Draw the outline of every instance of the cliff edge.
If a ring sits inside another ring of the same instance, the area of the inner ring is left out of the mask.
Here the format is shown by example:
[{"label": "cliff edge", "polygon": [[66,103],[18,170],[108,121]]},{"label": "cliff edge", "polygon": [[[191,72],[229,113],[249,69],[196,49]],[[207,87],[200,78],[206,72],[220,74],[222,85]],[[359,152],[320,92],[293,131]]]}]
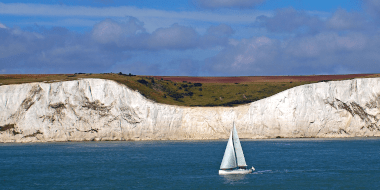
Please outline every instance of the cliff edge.
[{"label": "cliff edge", "polygon": [[113,81],[100,79],[85,79],[73,81],[50,83],[35,83],[0,86],[0,142],[41,142],[64,141],[117,140],[172,140],[211,139],[228,138],[233,121],[235,121],[240,138],[271,138],[282,137],[286,138],[301,137],[349,137],[380,136],[380,78],[368,78],[339,81],[324,82],[299,86],[282,92],[270,97],[249,104],[236,107],[182,107],[156,103],[145,98],[141,94]]}]

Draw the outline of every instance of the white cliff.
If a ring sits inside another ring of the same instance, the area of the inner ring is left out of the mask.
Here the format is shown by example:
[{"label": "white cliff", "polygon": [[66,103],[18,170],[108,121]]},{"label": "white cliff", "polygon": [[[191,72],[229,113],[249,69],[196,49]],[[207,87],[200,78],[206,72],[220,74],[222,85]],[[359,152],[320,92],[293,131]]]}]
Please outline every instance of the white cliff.
[{"label": "white cliff", "polygon": [[236,107],[184,107],[161,104],[148,100],[139,93],[113,81],[98,79],[84,79],[77,81],[73,81],[50,83],[35,83],[0,86],[0,142],[40,142],[63,141],[114,140],[173,140],[196,139],[212,139],[227,138],[234,120],[241,138],[311,137],[347,137],[380,136],[380,78],[324,82],[300,86],[279,93],[271,97],[248,104]]}]

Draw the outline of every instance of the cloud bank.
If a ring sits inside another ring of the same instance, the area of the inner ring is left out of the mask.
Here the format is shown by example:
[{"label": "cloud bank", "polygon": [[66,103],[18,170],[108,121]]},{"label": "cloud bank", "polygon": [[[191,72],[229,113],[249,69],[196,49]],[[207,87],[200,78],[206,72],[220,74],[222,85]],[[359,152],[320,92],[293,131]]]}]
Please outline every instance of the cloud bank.
[{"label": "cloud bank", "polygon": [[[318,74],[380,73],[379,63],[380,59],[380,14],[380,4],[373,0],[363,0],[363,11],[349,11],[339,8],[323,17],[304,10],[297,10],[291,7],[278,9],[271,14],[263,14],[241,18],[245,23],[230,20],[240,16],[233,17],[207,12],[175,12],[156,10],[148,10],[145,14],[157,17],[187,19],[208,20],[202,17],[213,15],[212,22],[201,25],[176,23],[158,27],[153,30],[148,30],[147,25],[136,17],[122,15],[121,11],[130,10],[132,14],[143,14],[135,12],[142,9],[128,7],[104,8],[84,7],[75,7],[52,5],[46,5],[8,4],[0,3],[0,14],[28,15],[41,14],[35,11],[52,9],[45,14],[58,16],[71,15],[88,15],[92,17],[104,15],[118,15],[118,18],[104,18],[97,22],[88,31],[77,32],[61,27],[46,28],[37,25],[30,27],[20,28],[0,23],[0,73],[64,73],[85,72],[89,73],[116,72],[150,75],[200,75],[223,76],[258,75],[295,75]],[[253,7],[264,1],[214,1],[205,1],[204,8],[211,9]],[[244,37],[239,36],[242,32],[237,30],[245,30],[248,34]]]},{"label": "cloud bank", "polygon": [[380,52],[380,31],[378,25],[358,12],[348,12],[342,9],[337,9],[328,19],[323,19],[316,16],[312,16],[303,11],[297,11],[292,8],[278,9],[272,17],[263,16],[257,17],[256,21],[253,26],[265,29],[276,37],[259,36],[240,40],[234,40],[223,50],[217,55],[206,60],[207,69],[212,73],[219,75],[273,75],[296,74],[326,74],[367,73],[376,73],[380,72],[378,65],[380,60],[380,55],[375,52]]},{"label": "cloud bank", "polygon": [[146,32],[142,22],[133,17],[128,17],[122,22],[118,22],[111,19],[106,19],[94,25],[93,29],[89,32],[83,34],[70,31],[64,28],[59,27],[55,27],[48,29],[36,26],[25,30],[18,28],[0,28],[0,55],[1,71],[9,73],[52,73],[95,72],[108,72],[116,63],[127,60],[135,53],[148,52],[154,52],[167,50],[178,51],[201,48],[211,48],[217,46],[224,46],[228,44],[228,39],[234,32],[230,26],[222,24],[222,25],[211,26],[204,35],[198,34],[194,28],[175,24],[167,28],[160,28],[150,33]]},{"label": "cloud bank", "polygon": [[162,50],[166,49],[179,50],[183,50],[195,48],[204,48],[227,45],[229,38],[234,32],[230,26],[223,24],[215,26],[211,26],[204,35],[200,35],[194,28],[177,24],[173,24],[172,26],[165,28],[159,28],[151,33],[147,33],[142,23],[135,18],[129,17],[128,21],[119,23],[110,19],[107,19],[95,25],[91,33],[91,36],[94,41],[109,47],[119,48],[125,50]]}]

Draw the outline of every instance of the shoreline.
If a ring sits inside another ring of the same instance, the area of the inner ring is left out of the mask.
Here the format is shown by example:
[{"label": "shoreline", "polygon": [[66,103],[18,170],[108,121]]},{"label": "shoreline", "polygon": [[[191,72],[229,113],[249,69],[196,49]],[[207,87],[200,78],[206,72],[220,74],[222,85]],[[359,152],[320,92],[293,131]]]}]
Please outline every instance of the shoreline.
[{"label": "shoreline", "polygon": [[[5,145],[20,144],[18,145],[35,144],[50,144],[73,143],[104,143],[119,142],[148,143],[152,143],[156,142],[163,143],[175,143],[198,142],[202,143],[209,142],[224,142],[229,140],[227,139],[195,139],[193,140],[140,140],[136,141],[130,140],[107,140],[101,141],[103,140],[97,141],[52,141],[40,142],[42,141],[36,142],[0,142],[0,146]],[[264,138],[256,139],[240,138],[240,141],[246,142],[251,141],[344,141],[367,140],[380,140],[380,136],[372,136],[370,137],[314,137],[296,138],[298,137],[292,138]]]}]

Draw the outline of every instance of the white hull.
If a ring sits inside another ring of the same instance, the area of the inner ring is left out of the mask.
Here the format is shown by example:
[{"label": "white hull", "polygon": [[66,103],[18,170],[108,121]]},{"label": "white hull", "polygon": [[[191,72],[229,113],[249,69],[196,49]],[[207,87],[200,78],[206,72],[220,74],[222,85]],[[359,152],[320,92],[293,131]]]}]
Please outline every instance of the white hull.
[{"label": "white hull", "polygon": [[253,169],[236,169],[234,170],[219,170],[219,175],[223,175],[234,174],[245,174],[252,173],[253,171]]}]

